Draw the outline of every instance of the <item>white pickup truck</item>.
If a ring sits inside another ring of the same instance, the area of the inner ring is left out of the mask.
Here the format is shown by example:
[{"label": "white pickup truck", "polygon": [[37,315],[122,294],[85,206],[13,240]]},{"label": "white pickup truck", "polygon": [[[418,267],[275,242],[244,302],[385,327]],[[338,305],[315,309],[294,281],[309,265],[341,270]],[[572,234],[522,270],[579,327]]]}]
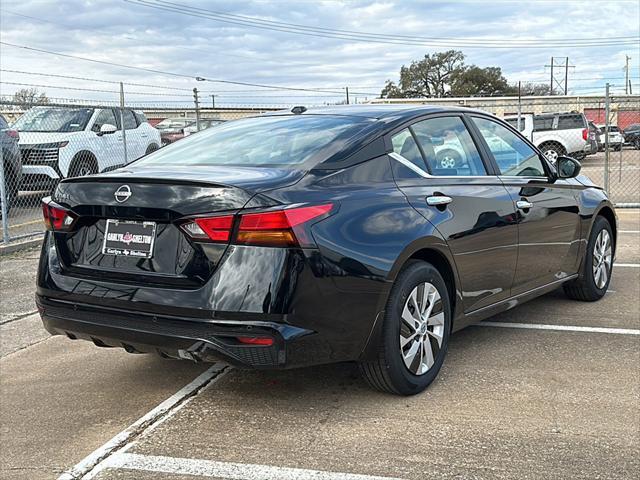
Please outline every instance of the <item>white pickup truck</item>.
[{"label": "white pickup truck", "polygon": [[[129,109],[122,110],[110,108],[38,106],[32,108],[15,121],[12,127],[18,131],[20,138],[19,145],[22,157],[22,177],[21,190],[47,190],[53,188],[62,178],[88,175],[119,167],[160,148],[160,133],[148,123],[143,114]],[[125,136],[126,138],[126,158],[125,155]],[[122,123],[125,131],[123,136]]]},{"label": "white pickup truck", "polygon": [[[519,131],[543,152],[551,162],[555,163],[559,156],[567,155],[580,159],[588,154],[595,153],[589,140],[589,132],[587,120],[582,113],[574,112],[554,113],[535,115],[531,114],[521,114]],[[518,116],[507,116],[503,119],[518,130]]]}]

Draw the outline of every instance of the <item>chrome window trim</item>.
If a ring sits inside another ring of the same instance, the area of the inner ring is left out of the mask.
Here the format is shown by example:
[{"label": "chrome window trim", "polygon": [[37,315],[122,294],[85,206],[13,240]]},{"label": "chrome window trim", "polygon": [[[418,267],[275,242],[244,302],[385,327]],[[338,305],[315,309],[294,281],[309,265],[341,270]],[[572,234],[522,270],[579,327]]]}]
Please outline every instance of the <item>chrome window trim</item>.
[{"label": "chrome window trim", "polygon": [[[410,169],[424,178],[437,179],[486,179],[490,178],[499,180],[500,176],[496,175],[462,176],[464,175],[452,176],[454,175],[446,176],[432,175],[416,166],[412,162],[401,155],[395,152],[391,152],[387,154],[392,158],[405,166]],[[517,178],[527,178],[525,177],[514,177]]]}]

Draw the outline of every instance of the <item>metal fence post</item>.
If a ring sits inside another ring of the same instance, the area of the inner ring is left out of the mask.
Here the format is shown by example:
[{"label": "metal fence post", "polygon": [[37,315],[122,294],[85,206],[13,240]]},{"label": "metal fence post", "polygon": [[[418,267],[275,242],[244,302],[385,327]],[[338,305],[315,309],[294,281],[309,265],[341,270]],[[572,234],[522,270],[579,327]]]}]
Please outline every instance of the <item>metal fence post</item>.
[{"label": "metal fence post", "polygon": [[8,243],[10,239],[9,233],[8,216],[8,208],[6,186],[4,170],[4,163],[2,147],[0,144],[0,191],[1,211],[2,217],[3,239],[3,243]]},{"label": "metal fence post", "polygon": [[609,138],[610,116],[610,84],[606,82],[605,99],[605,156],[604,169],[604,187],[606,191],[610,194],[609,190],[610,188],[609,175],[609,163],[610,157]]},{"label": "metal fence post", "polygon": [[196,131],[200,131],[200,112],[199,105],[198,90],[197,88],[193,88],[194,102],[195,106],[196,122]]},{"label": "metal fence post", "polygon": [[122,134],[124,149],[124,158],[125,164],[128,164],[128,156],[126,134],[126,130],[124,122],[124,110],[125,104],[123,84],[124,83],[120,82],[120,118],[121,124]]}]

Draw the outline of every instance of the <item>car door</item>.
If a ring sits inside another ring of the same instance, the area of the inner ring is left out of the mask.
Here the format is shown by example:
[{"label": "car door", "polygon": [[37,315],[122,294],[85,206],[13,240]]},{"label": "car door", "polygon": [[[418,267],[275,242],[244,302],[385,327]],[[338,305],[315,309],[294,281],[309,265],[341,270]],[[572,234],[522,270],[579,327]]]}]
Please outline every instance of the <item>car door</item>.
[{"label": "car door", "polygon": [[514,130],[491,118],[483,116],[472,116],[473,121],[486,145],[500,174],[500,179],[508,191],[517,208],[519,246],[518,259],[512,292],[516,295],[553,282],[575,273],[578,269],[578,255],[580,232],[580,221],[577,197],[570,180],[556,179],[551,168],[528,142]]},{"label": "car door", "polygon": [[517,260],[517,229],[514,205],[506,189],[495,173],[485,165],[479,150],[471,136],[463,116],[452,114],[430,117],[394,133],[390,139],[392,166],[397,184],[414,208],[435,225],[446,241],[453,255],[461,284],[464,311],[468,312],[484,307],[509,297]]},{"label": "car door", "polygon": [[95,150],[97,158],[99,171],[103,171],[106,168],[124,164],[124,146],[122,137],[122,133],[120,130],[113,133],[103,134],[99,131],[103,125],[108,124],[117,127],[119,123],[116,118],[115,111],[110,108],[105,108],[100,110],[95,114],[95,118],[91,127],[91,131],[95,133],[97,139],[92,143],[96,146]]},{"label": "car door", "polygon": [[126,163],[129,163],[144,155],[146,148],[146,139],[142,137],[135,117],[133,113],[130,109],[124,109],[122,112],[122,118],[124,123],[127,151]]}]

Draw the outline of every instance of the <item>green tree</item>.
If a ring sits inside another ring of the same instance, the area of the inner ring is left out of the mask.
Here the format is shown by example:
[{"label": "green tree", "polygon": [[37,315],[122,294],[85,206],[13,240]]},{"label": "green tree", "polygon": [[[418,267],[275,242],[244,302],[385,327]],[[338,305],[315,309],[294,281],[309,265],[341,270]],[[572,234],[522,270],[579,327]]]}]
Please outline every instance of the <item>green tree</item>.
[{"label": "green tree", "polygon": [[21,106],[29,108],[35,105],[40,104],[44,104],[48,103],[48,98],[45,93],[41,93],[35,88],[25,88],[19,90],[15,92],[13,97],[13,101]]},{"label": "green tree", "polygon": [[471,65],[457,70],[451,75],[451,96],[491,96],[510,95],[514,93],[513,88],[509,85],[507,79],[503,76],[500,67],[490,67],[482,68],[475,65]]},{"label": "green tree", "polygon": [[409,66],[402,66],[400,72],[400,78],[398,86],[394,82],[388,81],[381,93],[382,98],[430,97],[444,97],[449,88],[452,75],[464,66],[464,56],[461,51],[450,50],[445,52],[437,52],[432,55],[426,54],[423,59],[411,62]]}]

